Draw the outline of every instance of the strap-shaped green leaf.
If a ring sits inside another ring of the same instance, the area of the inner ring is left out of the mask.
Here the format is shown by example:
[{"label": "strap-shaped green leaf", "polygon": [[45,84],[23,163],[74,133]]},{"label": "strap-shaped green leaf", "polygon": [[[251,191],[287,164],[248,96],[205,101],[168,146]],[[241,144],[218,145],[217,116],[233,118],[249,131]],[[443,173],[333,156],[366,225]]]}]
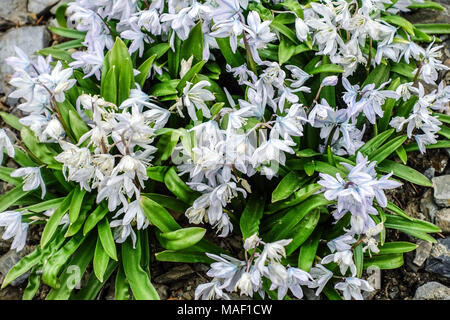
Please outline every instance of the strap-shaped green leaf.
[{"label": "strap-shaped green leaf", "polygon": [[320,217],[320,212],[317,208],[305,216],[298,224],[294,229],[290,237],[292,240],[286,248],[286,254],[289,255],[291,254],[308,239],[313,232],[319,221]]},{"label": "strap-shaped green leaf", "polygon": [[425,176],[416,170],[412,168],[390,160],[385,160],[377,166],[377,169],[382,172],[388,173],[393,172],[394,175],[398,177],[419,185],[428,187],[432,187],[431,181]]},{"label": "strap-shaped green leaf", "polygon": [[57,277],[59,272],[61,269],[71,257],[83,242],[86,239],[80,233],[79,235],[72,237],[61,249],[54,253],[51,257],[46,259],[43,265],[42,274],[42,278],[43,282],[50,286],[54,288],[60,288],[60,283]]},{"label": "strap-shaped green leaf", "polygon": [[74,223],[77,219],[78,218],[83,200],[86,193],[86,190],[81,190],[78,186],[74,191],[71,201],[71,202],[69,210],[69,222]]},{"label": "strap-shaped green leaf", "polygon": [[290,171],[280,182],[275,189],[272,194],[272,203],[278,201],[283,200],[287,198],[301,187],[309,178],[294,171]]},{"label": "strap-shaped green leaf", "polygon": [[106,215],[109,211],[107,207],[104,202],[101,202],[95,209],[87,218],[83,228],[83,234],[85,235],[95,227],[99,221],[101,221]]},{"label": "strap-shaped green leaf", "polygon": [[122,248],[122,257],[123,269],[127,279],[132,291],[133,295],[136,300],[159,300],[159,296],[156,290],[152,284],[149,276],[143,269],[140,264],[141,254],[141,246],[139,238],[136,244],[136,249],[134,249],[130,239],[129,239],[123,243]]},{"label": "strap-shaped green leaf", "polygon": [[41,239],[41,247],[44,248],[49,242],[52,238],[56,231],[58,226],[61,219],[64,215],[69,209],[72,198],[74,191],[71,191],[65,198],[49,219],[43,231]]},{"label": "strap-shaped green leaf", "polygon": [[188,227],[190,228],[185,228],[174,231],[169,232],[165,232],[157,235],[159,241],[163,247],[169,250],[182,250],[190,247],[194,245],[200,241],[203,237],[206,232],[206,229],[198,227]]},{"label": "strap-shaped green leaf", "polygon": [[404,262],[402,254],[389,254],[385,255],[379,255],[364,259],[364,269],[366,269],[370,267],[377,267],[382,270],[390,269],[394,269],[398,268],[402,266]]},{"label": "strap-shaped green leaf", "polygon": [[265,199],[261,196],[256,194],[251,194],[248,200],[244,210],[240,218],[240,226],[242,233],[243,240],[245,241],[246,239],[254,234],[259,234],[259,227],[260,221],[263,215]]},{"label": "strap-shaped green leaf", "polygon": [[166,209],[165,209],[158,203],[146,197],[141,196],[140,200],[140,204],[146,216],[152,224],[156,227],[162,232],[168,232],[175,231],[181,228],[179,224],[175,220]]},{"label": "strap-shaped green leaf", "polygon": [[175,196],[183,201],[188,204],[192,204],[198,197],[201,193],[196,192],[188,187],[180,178],[176,172],[175,168],[171,167],[167,172],[164,178],[164,182],[166,186]]},{"label": "strap-shaped green leaf", "polygon": [[107,218],[106,217],[100,221],[97,225],[98,233],[98,235],[101,241],[103,248],[110,258],[111,258],[116,261],[118,260],[117,255],[116,247],[110,226]]},{"label": "strap-shaped green leaf", "polygon": [[301,245],[299,254],[298,259],[298,268],[303,270],[309,272],[314,262],[320,239],[321,234],[323,230],[319,227],[320,228],[316,228],[309,238]]},{"label": "strap-shaped green leaf", "polygon": [[94,256],[93,262],[93,266],[94,272],[97,278],[100,282],[103,282],[105,273],[107,269],[109,262],[110,258],[106,252],[103,248],[100,238],[98,237],[97,239]]}]

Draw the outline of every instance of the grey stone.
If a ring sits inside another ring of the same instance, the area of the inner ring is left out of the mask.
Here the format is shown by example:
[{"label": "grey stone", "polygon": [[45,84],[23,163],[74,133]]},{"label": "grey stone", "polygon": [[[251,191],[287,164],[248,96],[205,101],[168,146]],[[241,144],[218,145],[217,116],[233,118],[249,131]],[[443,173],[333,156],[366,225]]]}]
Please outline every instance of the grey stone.
[{"label": "grey stone", "polygon": [[13,69],[3,61],[8,57],[16,55],[14,46],[21,48],[27,55],[32,56],[35,52],[48,46],[50,42],[51,38],[50,34],[44,26],[26,26],[16,29],[10,29],[2,36],[0,38],[0,92],[8,93],[9,89],[7,85],[8,76],[13,73]]},{"label": "grey stone", "polygon": [[426,263],[425,271],[431,272],[439,274],[448,278],[450,278],[450,238],[448,237],[444,239],[439,239],[436,244],[434,244],[432,249],[431,254]]},{"label": "grey stone", "polygon": [[29,21],[29,17],[27,13],[27,0],[2,0],[0,7],[0,30],[4,30],[13,26],[18,25],[23,25]]},{"label": "grey stone", "polygon": [[433,167],[429,167],[431,168],[426,169],[423,174],[429,179],[431,180],[434,177],[435,173],[435,169]]},{"label": "grey stone", "polygon": [[169,287],[163,284],[154,284],[155,288],[161,300],[167,300],[169,296]]},{"label": "grey stone", "polygon": [[415,257],[413,261],[413,262],[416,266],[421,267],[430,255],[432,248],[432,243],[422,240],[418,240],[416,244],[418,245],[418,246],[415,252]]},{"label": "grey stone", "polygon": [[450,300],[450,288],[438,282],[429,282],[417,288],[414,298],[414,300]]},{"label": "grey stone", "polygon": [[167,272],[155,278],[154,282],[164,284],[174,282],[181,279],[186,277],[194,273],[194,271],[189,265],[185,264],[178,266],[172,268]]},{"label": "grey stone", "polygon": [[450,206],[450,175],[444,175],[442,176],[436,177],[432,179],[433,186],[434,190],[434,197],[435,201],[438,205],[447,207]]},{"label": "grey stone", "polygon": [[[421,214],[418,214],[412,217],[430,221],[432,222],[434,218],[435,214],[435,212],[439,209],[437,205],[435,204],[432,190],[428,190],[423,196],[420,200],[420,201],[419,205]],[[410,205],[408,203],[407,210]],[[415,204],[410,204],[413,205]]]},{"label": "grey stone", "polygon": [[[1,257],[0,258],[0,273],[4,276],[6,276],[9,271],[25,254],[23,251],[18,253],[15,250],[11,250]],[[11,283],[12,286],[16,286],[21,284],[28,278],[29,274],[29,272],[27,272],[14,280]]]},{"label": "grey stone", "polygon": [[28,11],[35,14],[40,15],[48,11],[52,7],[56,5],[59,1],[60,0],[28,0]]},{"label": "grey stone", "polygon": [[441,229],[443,233],[450,233],[450,208],[444,208],[444,209],[437,211],[435,215],[435,224]]}]

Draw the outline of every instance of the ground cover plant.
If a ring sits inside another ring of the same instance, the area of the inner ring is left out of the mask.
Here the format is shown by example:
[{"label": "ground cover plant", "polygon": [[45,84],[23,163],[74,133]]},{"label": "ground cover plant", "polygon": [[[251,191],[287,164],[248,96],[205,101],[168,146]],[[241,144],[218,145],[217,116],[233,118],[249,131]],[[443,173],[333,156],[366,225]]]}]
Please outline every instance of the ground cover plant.
[{"label": "ground cover plant", "polygon": [[[0,197],[0,226],[5,227],[3,239],[13,239],[11,249],[22,250],[26,242],[29,224],[44,224],[40,245],[12,268],[3,283],[3,288],[22,274],[31,271],[23,299],[32,299],[42,282],[52,288],[46,299],[95,299],[106,282],[113,281],[117,299],[159,299],[150,275],[151,255],[161,261],[212,264],[207,274],[211,281],[197,286],[196,299],[228,299],[232,291],[258,299],[302,299],[305,286],[330,299],[362,299],[362,292],[374,289],[364,270],[393,269],[403,265],[403,253],[416,249],[415,243],[386,240],[386,229],[395,229],[419,239],[436,242],[430,234],[441,232],[434,224],[409,217],[403,210],[387,200],[384,190],[398,188],[405,181],[431,188],[431,182],[422,174],[406,165],[409,152],[450,147],[450,117],[447,113],[450,91],[439,79],[439,71],[448,69],[440,60],[440,40],[433,35],[447,32],[448,25],[412,25],[399,13],[424,8],[443,9],[432,1],[323,1],[171,0],[167,1],[107,0],[98,1],[78,0],[59,7],[56,14],[59,25],[50,31],[68,40],[37,52],[40,56],[33,60],[16,47],[17,55],[6,60],[16,71],[9,83],[15,88],[10,97],[20,99],[21,119],[4,112],[0,114],[10,128],[0,129],[0,154],[13,159],[21,168],[0,167],[0,178],[16,187]],[[243,259],[239,259],[204,236],[207,232],[217,237],[241,234]],[[151,252],[148,237],[156,237],[163,250]],[[176,217],[186,215],[190,225],[181,225]],[[423,84],[438,84],[434,91],[426,91]],[[80,288],[74,285],[86,274]],[[79,277],[73,281],[74,267]]]}]

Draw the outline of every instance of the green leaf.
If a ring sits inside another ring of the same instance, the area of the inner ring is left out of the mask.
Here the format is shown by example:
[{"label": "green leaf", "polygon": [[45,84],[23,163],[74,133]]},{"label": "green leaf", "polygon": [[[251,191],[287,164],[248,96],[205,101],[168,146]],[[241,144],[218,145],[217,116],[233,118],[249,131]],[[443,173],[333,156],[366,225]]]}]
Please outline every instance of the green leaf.
[{"label": "green leaf", "polygon": [[83,135],[89,131],[89,129],[78,113],[71,110],[69,110],[69,126],[78,142],[79,140]]},{"label": "green leaf", "polygon": [[392,67],[391,71],[403,76],[410,80],[412,80],[414,77],[414,70],[415,68],[403,62],[398,62],[400,63],[394,63]]},{"label": "green leaf", "polygon": [[242,236],[244,241],[248,238],[254,234],[259,234],[259,227],[260,221],[263,215],[264,207],[264,197],[256,194],[251,194],[248,200],[244,210],[240,218],[240,228],[242,232]]},{"label": "green leaf", "polygon": [[196,64],[190,68],[190,69],[183,77],[178,84],[176,88],[179,94],[180,93],[181,94],[186,85],[187,82],[191,82],[194,77],[199,73],[205,64],[207,60],[202,60]]},{"label": "green leaf", "polygon": [[429,187],[432,187],[432,183],[429,179],[419,172],[412,168],[390,160],[385,160],[377,166],[377,169],[382,172],[388,173],[393,172],[394,175],[398,177],[406,180],[418,185]]},{"label": "green leaf", "polygon": [[340,173],[342,177],[342,175],[346,175],[346,171],[343,170],[330,165],[326,162],[318,161],[314,161],[314,170],[321,173],[325,173],[334,176],[336,176],[337,173]]},{"label": "green leaf", "polygon": [[62,203],[65,198],[66,197],[61,197],[59,198],[53,199],[28,206],[22,208],[23,210],[30,211],[36,213],[38,213],[43,212],[47,210],[56,208]]},{"label": "green leaf", "polygon": [[160,182],[164,182],[164,178],[165,174],[169,168],[166,166],[152,166],[147,168],[147,176],[151,179]]},{"label": "green leaf", "polygon": [[140,196],[140,205],[149,221],[162,232],[166,233],[167,232],[175,231],[181,228],[179,224],[175,220],[166,209],[165,209],[158,203],[144,196]]},{"label": "green leaf", "polygon": [[200,241],[203,237],[206,232],[206,229],[197,227],[188,227],[190,228],[185,228],[174,231],[161,233],[158,238],[160,242],[163,247],[169,250],[174,250],[176,251],[185,249],[190,247],[194,245]]},{"label": "green leaf", "polygon": [[359,278],[363,277],[362,276],[363,268],[364,255],[363,254],[363,244],[361,243],[356,247],[355,247],[353,251],[353,255],[357,271],[356,277]]},{"label": "green leaf", "polygon": [[0,112],[0,115],[5,123],[17,130],[19,131],[22,129],[23,125],[19,122],[19,118],[10,113],[4,112]]},{"label": "green leaf", "polygon": [[280,182],[275,189],[272,194],[272,203],[288,198],[291,194],[298,190],[306,181],[308,178],[299,174],[294,171],[290,171]]},{"label": "green leaf", "polygon": [[177,199],[169,196],[153,193],[141,193],[141,195],[146,197],[161,205],[162,206],[167,209],[184,214],[189,207],[188,205],[180,200]]},{"label": "green leaf", "polygon": [[388,202],[386,208],[395,214],[401,217],[402,217],[407,220],[413,221],[413,218],[409,217],[404,211],[393,203],[389,201]]},{"label": "green leaf", "polygon": [[102,220],[109,211],[107,207],[105,207],[104,203],[100,203],[95,209],[88,217],[84,225],[83,230],[83,235],[85,235],[93,229],[98,223],[98,222]]},{"label": "green leaf", "polygon": [[59,288],[61,285],[57,278],[58,274],[62,268],[81,245],[85,239],[82,235],[78,235],[71,238],[61,249],[56,252],[49,258],[45,257],[45,258],[42,270],[42,279],[44,283],[54,288]]},{"label": "green leaf", "polygon": [[158,55],[154,54],[147,59],[139,66],[138,71],[141,72],[137,75],[135,77],[136,82],[140,84],[141,89],[144,85],[153,65],[153,63],[157,56]]},{"label": "green leaf", "polygon": [[38,245],[35,250],[17,262],[8,272],[2,284],[1,289],[5,288],[8,285],[17,278],[32,268],[40,263],[43,255],[43,252]]},{"label": "green leaf", "polygon": [[416,231],[426,233],[432,233],[441,232],[441,229],[434,225],[428,222],[417,219],[412,219],[412,221],[409,221],[401,217],[393,215],[387,214],[386,217],[386,221],[384,224],[386,228],[395,229],[402,231]]},{"label": "green leaf", "polygon": [[442,136],[448,139],[450,139],[450,128],[444,125],[442,125],[440,130],[437,133]]},{"label": "green leaf", "polygon": [[167,188],[178,198],[188,204],[192,204],[198,197],[201,193],[196,192],[188,187],[180,178],[176,172],[176,169],[172,166],[167,172],[164,177],[164,182]]},{"label": "green leaf", "polygon": [[[382,108],[383,110],[383,116],[378,122],[378,128],[379,132],[383,132],[387,130],[389,126],[389,123],[392,117],[392,115],[393,109],[396,103],[396,100],[392,98],[387,98]],[[399,79],[398,77],[393,80],[388,88],[388,90],[396,90],[401,83],[400,78]]]},{"label": "green leaf", "polygon": [[98,233],[103,248],[109,257],[116,261],[118,260],[117,255],[116,247],[110,226],[107,218],[105,217],[104,219],[100,221],[97,225]]},{"label": "green leaf", "polygon": [[215,261],[210,258],[203,252],[183,250],[180,251],[166,250],[155,254],[156,259],[159,261],[175,262],[190,263],[205,263],[209,264]]},{"label": "green leaf", "polygon": [[414,36],[414,28],[412,24],[407,20],[398,15],[389,15],[382,17],[383,20],[389,23],[400,27],[410,34],[410,35]]},{"label": "green leaf", "polygon": [[118,266],[117,262],[110,259],[108,265],[103,277],[104,280],[103,283],[99,281],[94,273],[91,273],[87,281],[81,289],[76,294],[72,293],[69,300],[95,300],[103,286],[107,281]]},{"label": "green leaf", "polygon": [[78,186],[74,191],[71,201],[70,207],[69,210],[69,222],[74,223],[77,219],[79,215],[85,194],[86,194],[86,190],[81,190]]},{"label": "green leaf", "polygon": [[150,281],[149,275],[144,271],[140,264],[141,254],[141,247],[139,239],[136,244],[136,249],[134,249],[132,243],[131,239],[127,239],[122,246],[122,257],[123,269],[132,291],[133,295],[136,300],[159,300],[159,296],[156,290]]},{"label": "green leaf", "polygon": [[423,32],[427,34],[450,34],[450,24],[438,23],[434,24],[415,24],[414,26]]},{"label": "green leaf", "polygon": [[413,9],[433,9],[443,11],[444,9],[444,7],[437,3],[432,1],[425,1],[421,2],[414,2],[406,8]]},{"label": "green leaf", "polygon": [[179,80],[167,80],[169,81],[164,81],[153,86],[150,90],[150,95],[158,97],[164,96],[177,95],[178,93],[177,89],[176,88],[179,82]]},{"label": "green leaf", "polygon": [[22,179],[20,178],[11,177],[11,173],[16,170],[15,168],[11,168],[5,167],[0,166],[0,180],[4,181],[13,185],[17,187],[17,186],[22,185]]},{"label": "green leaf", "polygon": [[291,254],[308,239],[313,232],[319,221],[320,216],[320,212],[317,208],[304,217],[294,229],[293,233],[291,234],[290,238],[292,238],[292,242],[286,247],[286,254],[289,255]]},{"label": "green leaf", "polygon": [[276,21],[272,21],[270,25],[271,28],[274,29],[279,32],[285,36],[294,43],[298,45],[299,41],[296,35],[295,30],[296,29],[293,30],[287,26],[280,23]]},{"label": "green leaf", "polygon": [[313,75],[321,73],[327,73],[331,74],[342,73],[344,72],[344,68],[338,65],[332,64],[322,64],[318,66],[307,72]]},{"label": "green leaf", "polygon": [[47,144],[41,143],[39,142],[32,131],[27,127],[23,127],[21,130],[21,135],[22,141],[30,152],[34,155],[34,157],[38,159],[43,163],[57,167],[62,167],[60,163],[53,158],[58,155],[54,150],[49,148]]},{"label": "green leaf", "polygon": [[278,49],[278,60],[280,65],[281,65],[288,61],[295,53],[295,45],[291,42],[283,37],[281,37],[281,40]]},{"label": "green leaf", "polygon": [[[358,151],[359,152],[360,152],[364,155],[372,154],[377,149],[390,137],[395,130],[396,129],[390,129],[382,133],[377,135],[365,143]],[[354,159],[357,157],[353,157],[350,159]]]},{"label": "green leaf", "polygon": [[391,269],[395,269],[401,267],[404,263],[402,254],[388,254],[386,255],[379,255],[364,259],[364,269],[375,266],[382,270]]},{"label": "green leaf", "polygon": [[[444,140],[439,140],[441,141],[437,141],[437,143],[424,146],[427,148],[425,149],[435,149],[446,148],[450,148],[450,141]],[[417,143],[411,143],[404,146],[406,152],[416,151],[419,150]]]},{"label": "green leaf", "polygon": [[41,282],[40,280],[41,278],[40,274],[36,274],[36,266],[31,272],[29,276],[29,278],[27,286],[24,291],[22,298],[22,300],[32,300],[37,292],[40,286]]},{"label": "green leaf", "polygon": [[41,247],[44,248],[49,242],[52,238],[56,231],[58,227],[60,220],[69,209],[74,191],[71,191],[65,198],[49,219],[43,231],[41,239]]},{"label": "green leaf", "polygon": [[388,157],[398,148],[406,141],[407,137],[406,135],[402,135],[391,140],[373,152],[368,155],[368,158],[372,161],[376,161],[378,165],[379,164]]},{"label": "green leaf", "polygon": [[223,56],[228,64],[232,67],[238,67],[244,64],[245,63],[245,59],[244,58],[239,51],[240,50],[236,50],[236,52],[233,52],[231,48],[230,43],[229,37],[225,38],[217,38],[215,39],[218,45]]},{"label": "green leaf", "polygon": [[203,37],[202,24],[201,19],[190,31],[188,38],[182,43],[180,53],[180,60],[183,59],[187,61],[192,55],[198,61],[202,60],[203,52],[203,42],[204,44]]},{"label": "green leaf", "polygon": [[45,300],[67,300],[75,287],[77,283],[79,283],[89,264],[93,257],[94,252],[93,248],[95,245],[95,237],[91,236],[87,238],[72,258],[68,263],[68,268],[61,275],[59,281],[61,285],[58,289],[52,289],[47,296]]},{"label": "green leaf", "polygon": [[327,205],[331,203],[330,201],[326,200],[323,194],[319,194],[310,197],[309,199],[298,205],[289,210],[283,217],[281,217],[277,223],[263,238],[267,241],[271,242],[280,239],[285,239],[292,230],[298,223],[301,219],[314,209],[323,206]]},{"label": "green leaf", "polygon": [[389,77],[390,69],[389,65],[381,64],[378,65],[378,66],[371,71],[363,83],[361,87],[363,88],[365,86],[371,84],[375,84],[375,88],[377,88],[383,83],[387,81],[388,81]]},{"label": "green leaf", "polygon": [[303,149],[296,153],[296,154],[298,157],[302,157],[306,158],[313,157],[321,155],[321,153],[317,152],[312,149]]},{"label": "green leaf", "polygon": [[129,292],[129,284],[126,278],[122,265],[119,265],[119,266],[115,281],[115,297],[114,295],[115,300],[129,300],[130,293]]},{"label": "green leaf", "polygon": [[53,48],[52,47],[48,48],[42,49],[34,53],[40,55],[49,56],[51,55],[53,59],[61,60],[62,61],[68,64],[69,63],[74,61],[71,54],[66,50],[57,48]]},{"label": "green leaf", "polygon": [[317,228],[307,240],[301,246],[298,258],[298,268],[299,268],[307,272],[309,272],[314,262],[314,261],[319,243],[322,230]]},{"label": "green leaf", "polygon": [[68,6],[67,4],[59,4],[57,8],[55,14],[56,19],[61,28],[67,28],[66,13]]},{"label": "green leaf", "polygon": [[104,282],[104,276],[108,266],[110,258],[106,252],[103,248],[100,238],[97,238],[93,262],[93,266],[94,272],[97,278],[100,282]]},{"label": "green leaf", "polygon": [[84,39],[86,34],[86,32],[76,30],[72,29],[57,27],[48,27],[49,30],[54,33],[60,36],[71,39]]},{"label": "green leaf", "polygon": [[283,209],[291,207],[300,203],[315,193],[319,190],[322,189],[322,186],[318,184],[310,184],[306,186],[295,192],[295,196],[294,199],[290,200],[281,201],[270,204],[265,212],[265,214],[272,214]]},{"label": "green leaf", "polygon": [[384,246],[379,246],[380,252],[378,253],[379,255],[390,254],[395,254],[409,252],[414,250],[418,247],[416,244],[408,242],[402,241],[399,241],[395,242],[388,242],[383,245]]},{"label": "green leaf", "polygon": [[312,176],[314,174],[315,170],[315,162],[314,160],[310,160],[310,161],[305,162],[304,166],[304,170],[305,172],[308,176]]}]

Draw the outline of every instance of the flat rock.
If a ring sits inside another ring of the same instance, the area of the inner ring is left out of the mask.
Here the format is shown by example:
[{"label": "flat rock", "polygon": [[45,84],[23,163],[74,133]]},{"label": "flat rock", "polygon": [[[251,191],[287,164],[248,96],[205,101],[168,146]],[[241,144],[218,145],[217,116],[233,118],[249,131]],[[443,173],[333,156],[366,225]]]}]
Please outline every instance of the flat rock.
[{"label": "flat rock", "polygon": [[442,176],[436,177],[432,179],[433,186],[434,190],[434,199],[437,204],[441,206],[448,207],[450,206],[450,175],[444,175]]},{"label": "flat rock", "polygon": [[28,0],[28,11],[37,15],[41,15],[49,10],[59,2],[59,0]]},{"label": "flat rock", "polygon": [[174,282],[192,274],[195,272],[189,265],[185,264],[171,268],[168,272],[167,272],[155,278],[154,282],[164,284]]},{"label": "flat rock", "polygon": [[443,239],[439,239],[436,244],[433,245],[430,256],[427,260],[425,270],[431,272],[439,274],[448,278],[450,278],[450,237]]},{"label": "flat rock", "polygon": [[14,46],[21,48],[25,53],[31,56],[37,51],[46,47],[50,44],[51,38],[50,34],[45,26],[27,26],[8,30],[0,39],[0,93],[8,93],[9,89],[7,85],[7,81],[10,74],[13,73],[13,69],[3,61],[7,58],[16,55]]},{"label": "flat rock", "polygon": [[422,240],[418,240],[416,244],[418,245],[417,249],[415,251],[415,257],[413,261],[413,262],[416,266],[421,267],[430,255],[432,248],[432,243]]},{"label": "flat rock", "polygon": [[414,298],[414,300],[450,300],[450,288],[438,282],[429,282],[417,288]]},{"label": "flat rock", "polygon": [[450,208],[446,208],[436,212],[435,219],[435,224],[441,229],[443,233],[450,233]]},{"label": "flat rock", "polygon": [[[18,253],[14,250],[11,250],[1,257],[0,258],[0,273],[4,276],[6,276],[9,271],[25,254],[23,251]],[[11,282],[11,285],[14,286],[20,285],[22,283],[28,278],[29,274],[29,272],[28,272],[15,279],[15,280]]]},{"label": "flat rock", "polygon": [[0,30],[4,30],[13,26],[18,25],[22,25],[28,22],[30,17],[28,16],[27,9],[27,0],[2,0],[0,8]]}]

